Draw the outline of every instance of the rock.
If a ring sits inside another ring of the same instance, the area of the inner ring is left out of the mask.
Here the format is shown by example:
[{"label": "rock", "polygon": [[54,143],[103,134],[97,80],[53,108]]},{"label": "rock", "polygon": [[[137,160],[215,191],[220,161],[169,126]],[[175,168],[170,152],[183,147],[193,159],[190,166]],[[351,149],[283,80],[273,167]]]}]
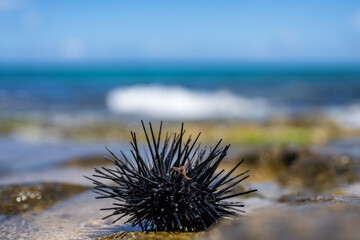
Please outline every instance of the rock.
[{"label": "rock", "polygon": [[184,232],[134,232],[122,232],[118,233],[103,237],[97,239],[100,240],[120,239],[124,239],[124,240],[128,239],[149,240],[161,240],[165,239],[174,240],[186,240],[195,239],[199,234],[200,233]]},{"label": "rock", "polygon": [[238,154],[238,156],[231,159],[225,164],[230,166],[224,166],[230,168],[235,161],[239,161],[241,159],[245,159],[243,169],[250,169],[252,173],[251,178],[254,181],[267,181],[276,179],[280,176],[286,173],[289,167],[290,167],[297,161],[305,148],[293,146],[273,146],[271,147],[266,147],[254,149],[249,150]]},{"label": "rock", "polygon": [[347,156],[335,155],[332,156],[324,154],[320,154],[309,150],[308,151],[304,151],[294,163],[290,165],[286,172],[277,178],[278,182],[282,185],[291,187],[295,190],[304,189],[314,192],[323,192],[345,184],[350,184],[360,180],[360,161]]},{"label": "rock", "polygon": [[22,185],[20,184],[4,186],[0,188],[0,213],[7,215],[12,215],[24,213],[28,211],[33,211],[38,212],[50,207],[61,200],[65,199],[80,193],[88,189],[87,187],[76,185],[60,183],[51,183],[46,182],[39,184],[34,184]]},{"label": "rock", "polygon": [[[276,146],[250,151],[240,155],[235,159],[245,159],[245,165],[242,169],[251,169],[252,172],[251,179],[257,181],[277,181],[281,186],[289,188],[295,191],[306,192],[308,191],[317,193],[332,189],[343,185],[355,183],[360,180],[360,160],[350,156],[342,155],[327,154],[326,152],[316,151],[310,148],[291,146]],[[229,167],[235,161],[233,160],[231,164],[228,162],[225,167]]]},{"label": "rock", "polygon": [[288,207],[269,211],[265,211],[248,217],[242,217],[234,221],[225,221],[214,227],[215,228],[198,239],[209,239],[213,240],[224,239],[230,240],[240,239],[245,240],[250,239],[254,240],[259,239],[277,240],[294,239],[294,240],[301,239],[322,239],[326,240],[333,239],[358,239],[360,232],[359,224],[360,220],[360,204],[340,203],[331,204],[327,203],[323,204],[309,205],[298,207]]},{"label": "rock", "polygon": [[340,200],[336,200],[333,196],[328,195],[306,194],[288,194],[290,195],[285,195],[279,198],[278,201],[281,202],[293,204],[297,204],[314,203],[335,202],[339,201]]},{"label": "rock", "polygon": [[64,163],[62,164],[69,167],[79,167],[84,168],[96,166],[102,166],[111,164],[112,163],[108,160],[103,157],[105,156],[95,155],[91,155],[87,156],[75,157],[70,159]]},{"label": "rock", "polygon": [[72,240],[95,239],[99,237],[116,233],[122,231],[138,231],[140,229],[123,223],[128,219],[122,219],[115,224],[111,223],[114,219],[109,218],[102,220],[107,214],[105,211],[99,211],[99,209],[107,207],[112,204],[112,201],[103,200],[99,201],[95,200],[95,194],[91,191],[86,191],[70,198],[62,200],[51,207],[41,212],[31,212],[18,215],[7,216],[0,214],[0,240],[27,239]]}]

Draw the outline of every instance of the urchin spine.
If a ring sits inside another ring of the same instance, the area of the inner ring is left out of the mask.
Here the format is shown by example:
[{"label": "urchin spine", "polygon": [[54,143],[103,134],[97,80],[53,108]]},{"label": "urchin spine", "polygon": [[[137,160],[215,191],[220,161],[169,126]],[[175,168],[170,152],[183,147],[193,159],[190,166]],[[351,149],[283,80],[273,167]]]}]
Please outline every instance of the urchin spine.
[{"label": "urchin spine", "polygon": [[131,152],[132,158],[127,157],[121,150],[121,158],[107,148],[112,158],[105,157],[112,162],[116,168],[114,169],[104,167],[96,168],[93,177],[113,181],[112,185],[87,177],[95,184],[94,191],[98,194],[97,199],[104,198],[110,198],[116,200],[112,207],[101,209],[113,212],[102,219],[118,215],[114,223],[125,216],[129,217],[126,222],[134,226],[140,226],[142,230],[173,231],[205,231],[221,217],[235,214],[239,207],[244,207],[243,202],[228,202],[227,199],[250,193],[257,190],[234,193],[234,187],[249,176],[246,171],[230,178],[231,174],[241,165],[243,159],[231,170],[226,175],[223,170],[216,172],[219,165],[225,156],[230,145],[220,147],[221,139],[216,146],[208,151],[200,148],[201,144],[196,145],[200,132],[192,143],[191,135],[184,143],[183,139],[185,131],[182,123],[180,133],[172,136],[166,132],[165,140],[161,144],[162,125],[161,121],[157,138],[154,134],[152,123],[149,123],[150,137],[142,120],[141,121],[149,151],[143,152],[139,149],[136,134],[132,132]]}]

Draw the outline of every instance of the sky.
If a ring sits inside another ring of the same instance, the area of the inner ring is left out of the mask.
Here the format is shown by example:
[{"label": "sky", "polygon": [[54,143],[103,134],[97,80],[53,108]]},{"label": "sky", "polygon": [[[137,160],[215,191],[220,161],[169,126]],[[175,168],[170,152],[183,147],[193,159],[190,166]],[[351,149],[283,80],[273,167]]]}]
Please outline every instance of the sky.
[{"label": "sky", "polygon": [[229,60],[254,61],[360,61],[360,0],[305,0],[299,1],[239,0],[185,0],[179,1],[161,0],[115,0],[111,1],[73,0],[52,1],[44,0],[0,0],[0,61],[10,62],[57,61],[138,60]]}]

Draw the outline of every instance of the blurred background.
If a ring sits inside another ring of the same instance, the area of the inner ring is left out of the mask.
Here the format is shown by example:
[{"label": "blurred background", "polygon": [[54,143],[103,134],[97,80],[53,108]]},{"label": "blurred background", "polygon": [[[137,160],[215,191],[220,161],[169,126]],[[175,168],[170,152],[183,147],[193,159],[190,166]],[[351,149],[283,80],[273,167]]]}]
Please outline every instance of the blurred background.
[{"label": "blurred background", "polygon": [[[106,164],[101,159],[106,154],[105,145],[117,152],[121,149],[129,153],[130,130],[134,130],[142,137],[140,120],[152,121],[156,127],[163,119],[165,130],[178,131],[183,121],[189,135],[202,131],[201,141],[208,146],[223,138],[225,143],[233,143],[229,155],[223,166],[227,169],[243,157],[252,171],[251,182],[244,186],[260,189],[255,205],[249,200],[249,208],[284,202],[297,201],[292,198],[277,198],[290,193],[312,193],[348,196],[354,194],[360,195],[360,50],[360,2],[348,0],[258,1],[207,0],[174,2],[158,0],[148,1],[88,1],[0,0],[0,184],[41,182],[46,181],[87,185],[91,183],[81,176],[88,175],[94,171],[88,167]],[[83,226],[94,226],[86,222],[95,217],[87,217]],[[89,205],[92,201],[82,199]],[[69,226],[64,226],[70,234]]]},{"label": "blurred background", "polygon": [[101,153],[105,144],[128,142],[130,129],[140,129],[140,119],[157,123],[162,119],[170,129],[177,129],[180,122],[185,122],[190,132],[203,131],[203,141],[211,143],[221,138],[236,145],[232,150],[235,154],[242,149],[261,149],[268,146],[324,146],[336,141],[346,140],[346,146],[355,152],[360,125],[360,4],[355,1],[279,1],[273,2],[255,1],[184,1],[177,3],[166,1],[101,2],[95,1],[66,1],[56,2],[29,0],[0,0],[0,125],[1,173],[6,175],[20,171],[42,171],[44,167],[74,156]]}]

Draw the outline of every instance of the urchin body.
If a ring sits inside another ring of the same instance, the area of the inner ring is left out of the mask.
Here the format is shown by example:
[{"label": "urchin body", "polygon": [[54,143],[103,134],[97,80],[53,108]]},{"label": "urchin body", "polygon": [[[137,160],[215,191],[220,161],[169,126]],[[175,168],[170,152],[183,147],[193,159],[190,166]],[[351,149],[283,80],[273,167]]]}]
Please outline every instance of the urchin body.
[{"label": "urchin body", "polygon": [[192,143],[191,136],[183,143],[184,130],[182,125],[180,133],[172,136],[166,135],[165,140],[161,144],[161,125],[157,138],[150,123],[150,138],[142,122],[148,146],[148,154],[141,154],[137,143],[136,134],[131,131],[132,141],[131,160],[122,152],[120,158],[108,149],[113,158],[109,158],[117,168],[113,169],[105,168],[95,169],[94,177],[111,180],[116,185],[106,184],[90,178],[95,185],[95,192],[99,194],[98,198],[112,198],[116,201],[111,208],[101,209],[114,211],[106,217],[119,215],[114,222],[126,216],[128,217],[126,222],[135,226],[139,226],[144,230],[169,231],[201,231],[206,230],[221,217],[233,215],[238,208],[245,205],[241,202],[227,202],[228,199],[255,191],[251,190],[246,192],[234,193],[234,187],[249,176],[246,171],[233,177],[230,176],[242,162],[241,160],[229,173],[224,174],[224,170],[217,172],[217,168],[225,156],[229,146],[219,147],[221,140],[212,150],[200,149],[200,144],[196,146],[200,133]]}]

